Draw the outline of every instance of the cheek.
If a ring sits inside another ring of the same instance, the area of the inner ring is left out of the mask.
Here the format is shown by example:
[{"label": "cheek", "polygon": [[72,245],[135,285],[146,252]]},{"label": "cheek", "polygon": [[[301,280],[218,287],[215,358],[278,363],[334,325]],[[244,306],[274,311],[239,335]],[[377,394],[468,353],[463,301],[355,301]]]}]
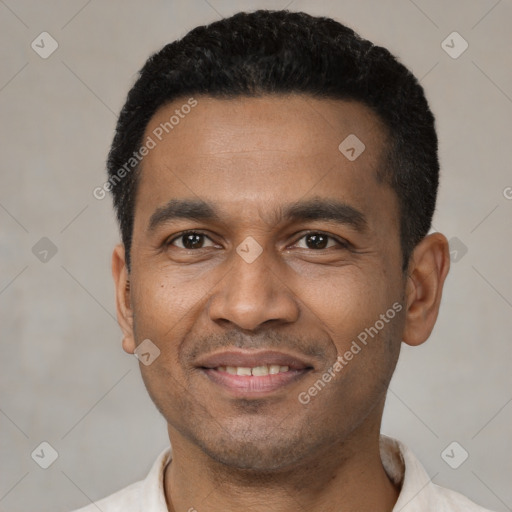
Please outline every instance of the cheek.
[{"label": "cheek", "polygon": [[204,298],[208,291],[207,282],[203,279],[193,278],[187,275],[186,271],[178,270],[159,269],[158,271],[140,273],[134,281],[133,292],[133,308],[139,335],[149,337],[149,333],[153,333],[157,337],[168,335],[175,336],[174,331],[181,331],[190,321],[196,311],[202,304]]},{"label": "cheek", "polygon": [[201,283],[191,280],[183,282],[178,273],[160,269],[156,271],[147,270],[137,274],[132,287],[133,295],[134,327],[137,344],[148,338],[158,347],[159,355],[150,365],[140,364],[141,375],[150,396],[162,414],[170,409],[181,410],[183,398],[186,394],[184,387],[185,377],[179,364],[178,354],[181,341],[190,330],[196,310],[201,305],[201,298],[204,294]]},{"label": "cheek", "polygon": [[[330,271],[323,276],[316,275],[314,279],[301,277],[301,297],[311,316],[310,321],[320,326],[330,337],[334,346],[331,352],[335,354],[326,371],[335,364],[337,358],[342,358],[337,367],[335,382],[344,384],[339,389],[347,387],[356,392],[373,394],[382,384],[388,380],[396,363],[400,346],[403,311],[402,299],[398,283],[390,281],[390,276],[376,267],[373,271],[368,268],[360,268],[354,265],[339,269],[335,272]],[[332,391],[338,387],[334,384]]]},{"label": "cheek", "polygon": [[305,306],[333,339],[345,339],[357,335],[359,331],[374,323],[392,304],[390,286],[382,277],[378,277],[379,273],[365,266],[350,265],[323,273],[317,272],[309,275],[302,273],[293,288]]}]

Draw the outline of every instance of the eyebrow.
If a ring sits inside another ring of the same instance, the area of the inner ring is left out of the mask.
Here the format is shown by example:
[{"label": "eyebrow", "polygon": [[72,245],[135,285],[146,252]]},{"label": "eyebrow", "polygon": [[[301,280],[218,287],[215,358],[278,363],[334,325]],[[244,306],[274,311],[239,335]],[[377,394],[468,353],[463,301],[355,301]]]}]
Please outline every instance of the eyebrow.
[{"label": "eyebrow", "polygon": [[[273,215],[275,225],[280,221],[296,222],[312,220],[331,221],[351,227],[359,232],[365,232],[369,226],[366,216],[354,207],[342,202],[328,198],[315,198],[313,199],[299,201],[282,206]],[[176,219],[184,219],[200,221],[212,221],[221,222],[222,218],[216,206],[203,200],[183,199],[172,199],[165,205],[157,208],[149,220],[148,231],[153,232],[161,225]]]}]

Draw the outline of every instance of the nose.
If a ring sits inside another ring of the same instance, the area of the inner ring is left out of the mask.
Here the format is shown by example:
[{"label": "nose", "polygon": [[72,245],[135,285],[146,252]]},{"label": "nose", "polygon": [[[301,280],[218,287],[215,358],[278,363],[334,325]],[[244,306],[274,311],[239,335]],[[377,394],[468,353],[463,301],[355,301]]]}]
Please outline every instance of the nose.
[{"label": "nose", "polygon": [[264,250],[257,259],[249,263],[234,251],[232,269],[227,273],[214,290],[208,305],[210,319],[216,323],[234,325],[239,329],[251,331],[257,331],[263,324],[270,323],[277,325],[295,322],[298,318],[300,312],[297,299],[285,280],[286,271],[279,272],[279,265],[272,261],[270,251]]}]

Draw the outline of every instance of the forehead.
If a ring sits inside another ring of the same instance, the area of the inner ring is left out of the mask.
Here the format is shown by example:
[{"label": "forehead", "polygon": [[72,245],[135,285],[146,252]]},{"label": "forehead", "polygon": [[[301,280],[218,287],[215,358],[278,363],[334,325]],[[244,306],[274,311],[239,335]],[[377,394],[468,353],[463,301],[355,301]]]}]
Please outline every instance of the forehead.
[{"label": "forehead", "polygon": [[[380,149],[373,143],[384,140],[385,129],[376,114],[368,107],[360,102],[330,99],[321,99],[306,95],[293,94],[287,95],[280,94],[257,97],[237,97],[230,99],[223,99],[201,96],[194,98],[198,105],[189,109],[190,98],[178,99],[159,108],[148,124],[145,135],[156,137],[156,143],[179,144],[194,139],[194,152],[206,154],[210,153],[246,151],[252,148],[258,150],[278,150],[304,154],[314,152],[337,151],[339,143],[348,135],[357,133],[360,139],[366,139],[372,146],[366,156],[372,155]],[[164,141],[158,140],[160,133]]]},{"label": "forehead", "polygon": [[390,194],[376,179],[386,147],[386,130],[371,109],[358,102],[315,98],[303,95],[271,95],[259,97],[241,97],[230,99],[219,99],[201,96],[176,100],[160,108],[148,123],[144,140],[152,139],[154,146],[143,159],[136,201],[136,225],[139,217],[149,218],[155,209],[174,198],[184,197],[220,202],[235,208],[252,209],[260,215],[265,208],[274,209],[282,202],[293,202],[311,193],[317,197],[322,195],[370,206],[377,192]]}]

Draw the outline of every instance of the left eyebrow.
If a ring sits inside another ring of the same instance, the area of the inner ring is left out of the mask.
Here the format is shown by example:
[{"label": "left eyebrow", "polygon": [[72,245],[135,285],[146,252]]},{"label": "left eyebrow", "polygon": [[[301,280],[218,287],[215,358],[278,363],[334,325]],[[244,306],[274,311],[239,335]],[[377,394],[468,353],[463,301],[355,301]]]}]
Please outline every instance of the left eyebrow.
[{"label": "left eyebrow", "polygon": [[[365,232],[368,228],[368,222],[364,214],[352,206],[330,198],[315,198],[310,200],[294,202],[280,207],[274,216],[276,225],[279,221],[297,222],[317,220],[331,221],[354,228],[357,232]],[[202,200],[180,199],[172,199],[165,205],[157,208],[149,220],[148,231],[153,232],[162,224],[177,218],[201,221],[210,221],[221,222],[221,218],[215,205]]]},{"label": "left eyebrow", "polygon": [[312,220],[331,221],[354,228],[357,232],[366,232],[368,228],[368,221],[366,217],[363,213],[352,206],[336,200],[328,198],[315,198],[307,201],[299,201],[285,206],[282,215],[285,220],[292,221],[303,221]]}]

